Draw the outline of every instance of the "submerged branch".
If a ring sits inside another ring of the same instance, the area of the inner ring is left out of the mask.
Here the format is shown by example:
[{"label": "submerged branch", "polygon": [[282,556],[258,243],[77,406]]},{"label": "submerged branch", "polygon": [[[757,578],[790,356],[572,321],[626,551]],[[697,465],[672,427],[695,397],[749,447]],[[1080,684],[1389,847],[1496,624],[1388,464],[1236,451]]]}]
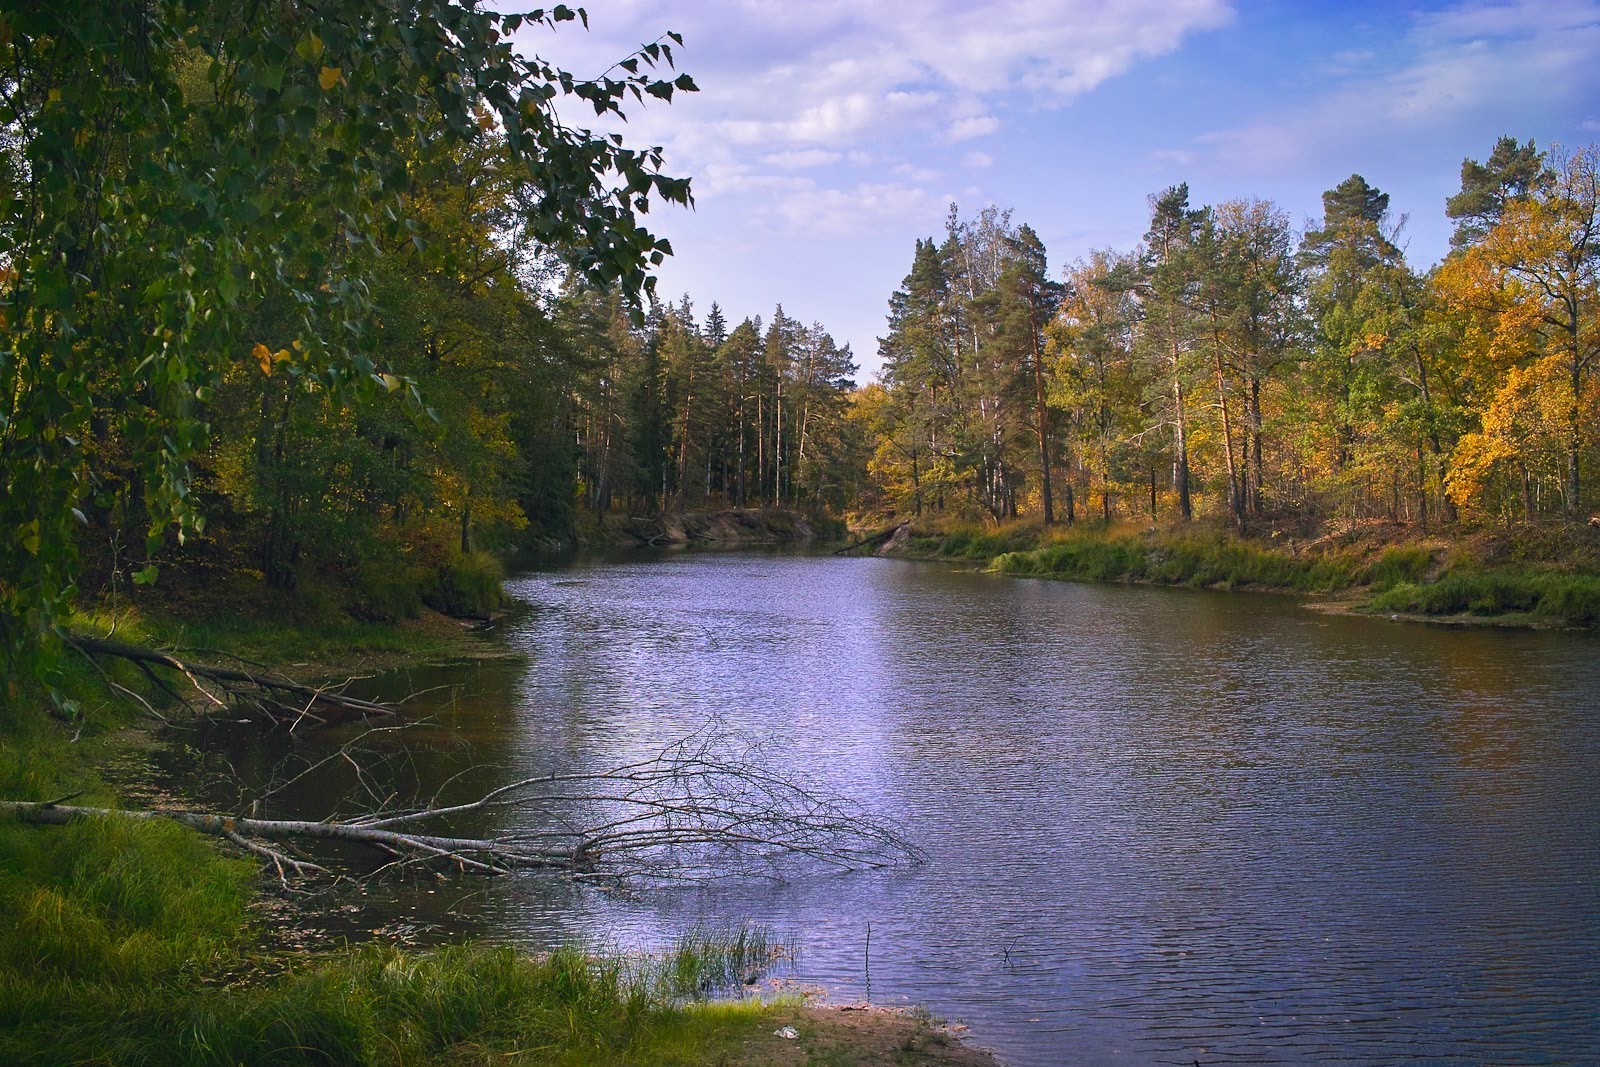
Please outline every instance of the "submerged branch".
[{"label": "submerged branch", "polygon": [[264,709],[275,719],[296,725],[307,721],[320,725],[335,720],[395,715],[397,711],[390,705],[354,698],[335,691],[303,684],[266,670],[248,670],[198,663],[179,658],[172,653],[75,633],[67,640],[87,656],[110,656],[131,661],[152,678],[151,666],[160,666],[180,673],[215,706],[224,706],[224,702],[202,684],[202,679],[216,685],[232,698],[248,701]]},{"label": "submerged branch", "polygon": [[[851,871],[917,862],[917,849],[888,825],[842,799],[826,796],[763,767],[752,749],[738,749],[713,734],[703,732],[672,745],[653,757],[604,770],[547,774],[507,783],[466,802],[368,814],[341,821],[272,819],[169,810],[128,810],[0,800],[0,813],[27,822],[59,825],[86,818],[164,819],[222,839],[266,861],[283,878],[328,872],[323,865],[290,857],[268,843],[333,842],[369,846],[387,859],[381,870],[423,866],[492,875],[521,871],[556,873],[589,881],[690,880],[751,876],[780,879],[807,867]],[[451,831],[453,819],[488,812],[518,812],[518,827],[491,834],[463,835]]]}]

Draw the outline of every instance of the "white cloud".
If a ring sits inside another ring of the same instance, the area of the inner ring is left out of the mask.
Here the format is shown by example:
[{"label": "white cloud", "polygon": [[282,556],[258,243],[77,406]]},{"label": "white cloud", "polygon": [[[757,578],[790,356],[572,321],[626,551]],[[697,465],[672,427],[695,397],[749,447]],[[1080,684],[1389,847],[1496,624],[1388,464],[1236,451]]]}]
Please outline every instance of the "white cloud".
[{"label": "white cloud", "polygon": [[1525,125],[1554,106],[1592,98],[1600,89],[1600,5],[1592,0],[1509,0],[1505,2],[1473,2],[1419,15],[1386,70],[1369,68],[1295,108],[1273,112],[1252,123],[1199,136],[1196,143],[1235,170],[1271,173],[1293,169],[1320,157],[1351,157],[1378,146],[1397,154],[1431,151],[1428,136],[1456,128],[1479,127],[1498,118],[1505,132],[1521,136]]},{"label": "white cloud", "polygon": [[898,163],[891,168],[892,172],[918,184],[925,184],[933,182],[941,176],[941,172],[931,168],[909,163]]},{"label": "white cloud", "polygon": [[763,157],[763,163],[786,170],[797,170],[825,166],[840,161],[843,157],[842,153],[821,149],[802,149],[776,152]]},{"label": "white cloud", "polygon": [[592,32],[527,35],[525,48],[535,48],[571,70],[598,70],[636,47],[637,39],[672,28],[686,37],[676,56],[701,86],[701,93],[680,98],[669,108],[650,107],[633,118],[634,133],[666,142],[679,155],[749,144],[769,152],[805,147],[845,150],[893,136],[940,131],[956,141],[996,131],[1001,121],[982,100],[1001,98],[1020,105],[1063,105],[1146,58],[1171,52],[1191,33],[1223,26],[1233,17],[1229,0],[1050,0],[927,0],[913,7],[888,0],[809,0],[804,4],[758,0],[704,0],[657,3],[621,0],[591,14]]},{"label": "white cloud", "polygon": [[992,115],[980,115],[954,120],[947,129],[947,139],[954,142],[990,135],[997,131],[1001,124],[999,119]]},{"label": "white cloud", "polygon": [[[927,0],[912,6],[893,0],[617,0],[591,12],[591,32],[526,35],[524,46],[577,73],[597,72],[669,28],[685,37],[674,57],[702,91],[676,96],[670,106],[633,107],[623,131],[632,143],[662,144],[670,173],[689,175],[703,211],[723,202],[745,231],[780,231],[815,241],[890,226],[936,229],[952,197],[930,193],[955,159],[948,147],[999,133],[1013,113],[1035,118],[1038,108],[1059,108],[1144,59],[1173,51],[1188,35],[1229,23],[1232,0]],[[973,172],[993,165],[990,154],[973,151],[958,157]]]},{"label": "white cloud", "polygon": [[773,219],[775,227],[789,236],[855,237],[892,225],[935,227],[943,217],[951,197],[947,194],[934,194],[921,187],[894,183],[860,183],[848,189],[830,188],[812,188],[797,191],[776,201]]}]

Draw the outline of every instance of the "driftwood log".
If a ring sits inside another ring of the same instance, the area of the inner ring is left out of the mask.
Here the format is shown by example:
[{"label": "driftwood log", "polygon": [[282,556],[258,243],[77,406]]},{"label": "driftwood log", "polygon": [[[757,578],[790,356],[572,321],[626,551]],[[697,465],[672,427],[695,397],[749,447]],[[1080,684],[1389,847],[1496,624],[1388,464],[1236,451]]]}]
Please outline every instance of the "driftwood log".
[{"label": "driftwood log", "polygon": [[[785,877],[801,866],[850,871],[916,862],[918,850],[887,824],[843,800],[829,798],[770,771],[752,757],[753,749],[740,749],[716,735],[704,733],[684,739],[648,759],[603,770],[549,774],[512,781],[466,801],[321,820],[259,818],[177,810],[127,810],[49,802],[0,801],[0,815],[32,823],[61,826],[85,818],[166,820],[224,840],[266,862],[283,878],[332,873],[326,864],[288,853],[285,846],[343,843],[369,847],[385,859],[378,871],[424,866],[490,875],[524,871],[555,873],[582,880],[616,883],[626,880],[695,881],[734,876]],[[453,832],[449,827],[464,816],[511,811],[517,809],[516,828],[490,834]]]},{"label": "driftwood log", "polygon": [[866,548],[878,546],[888,541],[897,533],[908,525],[907,523],[900,523],[835,550],[833,554],[840,555]]},{"label": "driftwood log", "polygon": [[146,648],[104,638],[75,634],[67,638],[71,645],[88,656],[109,656],[134,662],[148,673],[151,666],[160,666],[180,673],[202,692],[201,679],[216,683],[232,697],[248,699],[277,718],[325,724],[332,721],[395,715],[397,710],[391,705],[354,698],[332,690],[304,684],[267,670],[249,670],[198,663],[168,652]]}]

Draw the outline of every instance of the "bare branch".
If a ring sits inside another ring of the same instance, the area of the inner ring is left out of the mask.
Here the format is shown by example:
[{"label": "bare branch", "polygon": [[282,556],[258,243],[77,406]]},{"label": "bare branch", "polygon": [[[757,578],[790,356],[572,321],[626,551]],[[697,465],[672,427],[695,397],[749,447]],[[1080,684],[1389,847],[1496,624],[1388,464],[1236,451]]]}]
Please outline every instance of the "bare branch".
[{"label": "bare branch", "polygon": [[[281,878],[328,872],[322,865],[293,860],[261,842],[343,842],[368,846],[389,858],[383,870],[425,865],[487,875],[532,871],[613,883],[625,880],[693,881],[740,876],[781,879],[806,868],[850,870],[915,863],[919,858],[916,848],[889,826],[844,799],[823,795],[765,767],[755,746],[737,746],[709,730],[681,740],[652,757],[603,770],[553,773],[506,783],[468,802],[384,812],[392,798],[363,776],[363,784],[379,811],[345,821],[265,819],[180,811],[132,811],[0,800],[0,813],[29,822],[59,824],[82,818],[166,819],[225,840],[269,862]],[[516,811],[518,827],[487,836],[458,836],[448,829],[453,818],[493,810]],[[332,760],[347,759],[361,769],[346,745],[300,773]],[[423,832],[419,824],[439,823],[440,831]]]}]

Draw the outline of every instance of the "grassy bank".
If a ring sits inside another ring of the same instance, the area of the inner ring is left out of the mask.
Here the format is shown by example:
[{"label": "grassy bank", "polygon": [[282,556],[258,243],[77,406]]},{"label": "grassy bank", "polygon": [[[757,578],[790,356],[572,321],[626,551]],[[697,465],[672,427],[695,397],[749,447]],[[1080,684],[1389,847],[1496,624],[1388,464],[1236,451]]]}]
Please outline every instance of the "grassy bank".
[{"label": "grassy bank", "polygon": [[601,517],[585,515],[574,525],[574,542],[580,547],[667,545],[730,548],[776,545],[828,545],[844,541],[849,532],[843,519],[819,512],[802,512],[773,507],[727,508],[710,510],[668,511],[646,517],[611,514]]},{"label": "grassy bank", "polygon": [[473,1063],[507,1054],[540,1064],[709,1063],[745,1040],[782,1006],[694,1001],[696,992],[765,959],[760,939],[698,936],[664,960],[638,960],[566,950],[535,958],[497,947],[466,945],[422,953],[377,944],[311,957],[263,956],[255,946],[247,911],[256,876],[253,865],[221,856],[180,827],[86,823],[64,828],[0,826],[0,1062],[11,1064],[376,1064]]},{"label": "grassy bank", "polygon": [[[61,828],[0,823],[0,1063],[23,1065],[471,1064],[496,1062],[554,1065],[763,1065],[775,1063],[883,1064],[988,1063],[986,1056],[951,1042],[925,1019],[897,1016],[865,1026],[858,1018],[807,1009],[796,998],[709,1000],[708,992],[741,987],[773,959],[772,947],[758,931],[693,932],[662,957],[625,956],[570,948],[535,957],[497,946],[466,944],[422,952],[380,943],[311,954],[266,951],[250,916],[259,877],[255,864],[219,854],[208,841],[176,825],[89,821]],[[0,793],[48,800],[68,779],[9,747],[0,754]],[[798,1031],[793,1041],[773,1033],[786,1025]]]},{"label": "grassy bank", "polygon": [[[742,984],[772,958],[759,931],[696,932],[663,957],[641,958],[575,947],[538,957],[473,943],[423,952],[380,943],[310,952],[274,947],[256,914],[264,882],[258,866],[177,825],[101,820],[54,828],[0,820],[0,1064],[464,1064],[471,1063],[748,1065],[811,1061],[848,1065],[987,1062],[920,1020],[897,1015],[864,1029],[856,1016],[818,1012],[795,1000],[717,1000],[706,994]],[[84,610],[72,620],[74,628],[135,643],[190,649],[196,659],[244,655],[305,678],[338,676],[403,663],[495,654],[497,645],[430,611],[399,621],[362,621],[311,597],[176,614],[171,600]],[[28,689],[5,696],[0,745],[0,798],[118,806],[119,799],[99,773],[147,741],[138,705],[113,690],[124,685],[166,712],[178,709],[129,663],[95,664],[68,652],[54,680],[78,702],[73,723],[47,717],[45,693]],[[796,1028],[794,1040],[773,1035],[784,1025]]]},{"label": "grassy bank", "polygon": [[1387,525],[1353,527],[1299,540],[1270,536],[1248,538],[1200,526],[1148,529],[1091,526],[1045,529],[1035,523],[997,527],[933,526],[913,530],[901,553],[916,558],[980,561],[1002,574],[1063,579],[1274,591],[1348,598],[1356,610],[1439,618],[1472,618],[1531,625],[1594,626],[1600,622],[1600,533],[1579,527],[1508,531],[1456,531],[1448,535],[1422,536],[1412,529]]}]

